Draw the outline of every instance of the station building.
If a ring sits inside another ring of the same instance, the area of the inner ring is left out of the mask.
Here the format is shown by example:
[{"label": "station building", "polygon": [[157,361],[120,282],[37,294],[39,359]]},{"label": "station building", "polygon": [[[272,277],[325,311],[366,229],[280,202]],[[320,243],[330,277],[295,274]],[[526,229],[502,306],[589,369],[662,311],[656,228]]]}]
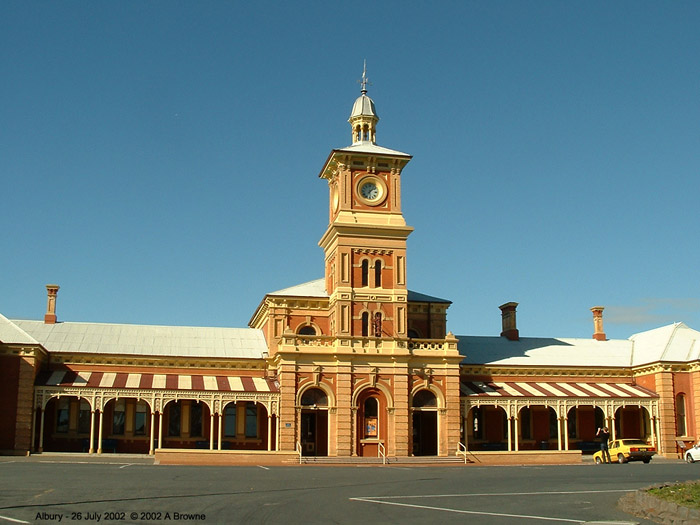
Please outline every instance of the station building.
[{"label": "station building", "polygon": [[154,454],[157,449],[293,451],[310,456],[448,456],[476,451],[593,450],[597,427],[608,426],[614,437],[639,437],[655,444],[664,455],[676,455],[679,446],[697,440],[700,421],[700,333],[679,322],[634,335],[624,340],[608,340],[603,329],[603,307],[594,307],[591,339],[520,337],[516,319],[517,302],[501,304],[502,332],[492,337],[454,335],[445,325],[451,301],[408,289],[406,240],[413,230],[404,219],[401,198],[401,176],[412,155],[377,145],[377,112],[363,81],[361,94],[351,109],[352,145],[331,151],[318,175],[329,187],[329,225],[319,244],[323,251],[323,278],[265,294],[245,329],[66,322],[57,319],[58,285],[47,285],[47,311],[43,320],[0,319],[0,452],[11,454],[69,451]]}]

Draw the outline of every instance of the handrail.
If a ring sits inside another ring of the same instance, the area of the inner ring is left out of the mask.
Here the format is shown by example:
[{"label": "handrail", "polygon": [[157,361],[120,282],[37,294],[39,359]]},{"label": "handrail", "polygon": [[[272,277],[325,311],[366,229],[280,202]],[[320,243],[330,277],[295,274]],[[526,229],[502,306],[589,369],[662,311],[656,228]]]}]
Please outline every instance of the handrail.
[{"label": "handrail", "polygon": [[383,443],[378,443],[378,457],[382,457],[382,464],[386,465],[386,451],[385,447]]},{"label": "handrail", "polygon": [[463,455],[464,459],[464,463],[467,464],[467,449],[466,445],[459,441],[458,445],[458,449],[456,452],[457,455]]},{"label": "handrail", "polygon": [[296,444],[296,452],[298,453],[299,457],[299,463],[301,466],[302,462],[302,447],[300,441],[297,441]]}]

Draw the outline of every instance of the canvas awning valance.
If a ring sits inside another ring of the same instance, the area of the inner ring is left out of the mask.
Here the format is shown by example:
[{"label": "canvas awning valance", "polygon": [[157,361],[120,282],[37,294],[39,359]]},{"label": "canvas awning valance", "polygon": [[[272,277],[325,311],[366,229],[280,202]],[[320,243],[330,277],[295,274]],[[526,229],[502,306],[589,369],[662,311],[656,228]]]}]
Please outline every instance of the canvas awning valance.
[{"label": "canvas awning valance", "polygon": [[174,390],[216,392],[248,392],[275,393],[279,392],[279,385],[275,380],[258,377],[207,375],[158,374],[140,373],[129,373],[115,372],[63,370],[43,373],[39,377],[35,386],[56,387],[65,387],[99,389],[110,388],[152,390]]},{"label": "canvas awning valance", "polygon": [[578,382],[475,382],[463,381],[461,385],[461,396],[470,398],[475,397],[515,398],[533,397],[562,398],[659,398],[658,394],[638,385],[627,383],[600,383]]}]

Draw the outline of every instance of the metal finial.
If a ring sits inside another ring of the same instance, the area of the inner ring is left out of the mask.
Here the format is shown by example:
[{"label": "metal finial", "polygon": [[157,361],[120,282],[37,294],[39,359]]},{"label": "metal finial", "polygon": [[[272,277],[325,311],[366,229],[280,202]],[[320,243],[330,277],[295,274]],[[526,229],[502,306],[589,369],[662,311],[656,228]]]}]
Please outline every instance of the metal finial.
[{"label": "metal finial", "polygon": [[364,61],[362,78],[359,82],[361,83],[362,87],[361,93],[364,95],[367,93],[367,85],[369,82],[369,80],[366,75],[366,58]]}]

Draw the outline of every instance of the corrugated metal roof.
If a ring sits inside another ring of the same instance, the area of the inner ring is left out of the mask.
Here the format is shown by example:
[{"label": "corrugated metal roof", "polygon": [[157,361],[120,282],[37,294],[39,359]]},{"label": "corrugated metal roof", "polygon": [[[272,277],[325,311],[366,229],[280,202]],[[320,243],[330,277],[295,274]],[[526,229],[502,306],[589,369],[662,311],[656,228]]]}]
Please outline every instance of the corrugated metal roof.
[{"label": "corrugated metal roof", "polygon": [[50,352],[59,352],[149,356],[232,358],[262,358],[267,347],[262,331],[248,328],[192,327],[62,322],[54,324],[46,324],[41,321],[13,320],[14,324],[29,335]]},{"label": "corrugated metal roof", "polygon": [[20,344],[39,345],[37,341],[7,318],[0,314],[0,342],[8,344]]},{"label": "corrugated metal roof", "polygon": [[277,296],[306,297],[328,298],[329,296],[325,289],[325,279],[321,278],[273,292],[268,293],[268,295]]}]

